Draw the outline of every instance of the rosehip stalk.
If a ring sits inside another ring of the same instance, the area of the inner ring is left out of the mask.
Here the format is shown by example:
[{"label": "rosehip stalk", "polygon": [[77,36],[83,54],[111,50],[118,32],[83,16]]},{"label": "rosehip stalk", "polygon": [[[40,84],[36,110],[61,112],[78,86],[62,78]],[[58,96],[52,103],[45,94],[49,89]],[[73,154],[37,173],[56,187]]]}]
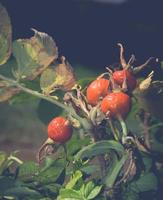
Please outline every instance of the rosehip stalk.
[{"label": "rosehip stalk", "polygon": [[118,115],[118,121],[119,121],[122,128],[122,135],[123,133],[122,138],[122,143],[124,144],[126,141],[126,137],[127,139],[128,132],[126,124],[121,115]]}]

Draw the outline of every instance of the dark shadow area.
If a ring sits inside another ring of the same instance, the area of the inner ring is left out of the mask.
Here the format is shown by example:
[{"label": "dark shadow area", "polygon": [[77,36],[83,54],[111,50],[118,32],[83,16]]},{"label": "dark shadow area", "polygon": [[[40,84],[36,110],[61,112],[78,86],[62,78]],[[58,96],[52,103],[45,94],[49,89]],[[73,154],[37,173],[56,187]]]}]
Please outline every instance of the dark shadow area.
[{"label": "dark shadow area", "polygon": [[162,18],[163,20],[162,4],[161,0],[156,1],[140,0],[128,0],[127,2],[120,4],[100,3],[87,0],[49,0],[35,1],[31,0],[25,1],[13,0],[15,1],[7,0],[0,0],[7,9],[11,17],[13,28],[13,38],[21,38],[30,37],[32,33],[29,28],[33,27],[40,31],[46,32],[54,37],[59,47],[60,53],[64,55],[69,59],[71,63],[79,63],[87,66],[91,66],[97,68],[102,68],[117,61],[118,61],[118,53],[117,42],[122,42],[126,48],[126,55],[129,57],[132,53],[136,55],[137,61],[139,63],[144,62],[148,57],[153,56],[162,59],[162,55],[163,49],[161,41],[162,41],[163,29]]}]

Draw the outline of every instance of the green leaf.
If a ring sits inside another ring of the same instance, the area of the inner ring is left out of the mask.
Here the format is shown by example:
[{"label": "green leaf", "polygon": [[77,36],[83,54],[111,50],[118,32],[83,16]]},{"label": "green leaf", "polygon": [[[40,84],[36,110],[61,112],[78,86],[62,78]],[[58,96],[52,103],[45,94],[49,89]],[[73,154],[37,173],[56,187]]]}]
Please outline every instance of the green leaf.
[{"label": "green leaf", "polygon": [[54,196],[55,194],[56,196],[59,192],[59,190],[61,187],[59,184],[53,183],[52,184],[44,185],[40,188],[39,189],[42,193],[46,193],[47,195],[47,193]]},{"label": "green leaf", "polygon": [[65,91],[69,90],[75,85],[76,81],[76,79],[72,68],[70,64],[66,61],[65,57],[61,57],[61,63],[58,63],[52,66],[51,66],[47,69],[41,74],[40,82],[40,86],[44,94],[49,94],[57,90],[58,89],[65,90]]},{"label": "green leaf", "polygon": [[51,37],[45,33],[39,32],[35,30],[34,29],[35,35],[29,39],[19,39],[13,42],[13,53],[16,59],[18,66],[16,73],[19,79],[27,79],[32,80],[34,79],[46,69],[51,63],[53,61],[58,58],[58,50],[55,43]]},{"label": "green leaf", "polygon": [[115,141],[111,140],[108,141],[104,140],[105,141],[101,141],[94,143],[82,148],[75,156],[75,160],[81,159],[85,157],[90,158],[94,156],[98,156],[97,155],[108,153],[111,150],[115,150],[117,153],[122,154],[124,150],[123,146],[119,143]]},{"label": "green leaf", "polygon": [[139,193],[132,190],[132,186],[131,188],[129,184],[127,188],[126,187],[124,191],[122,191],[122,199],[125,200],[140,200],[140,198]]},{"label": "green leaf", "polygon": [[85,166],[84,166],[79,169],[86,174],[90,175],[98,171],[99,170],[97,165],[91,165],[93,164]]},{"label": "green leaf", "polygon": [[56,72],[55,71],[54,66],[51,66],[45,70],[41,75],[40,80],[40,86],[43,92],[43,93],[48,94],[49,94],[56,90],[55,85],[56,84],[55,81],[57,82],[59,80],[56,80],[57,78]]},{"label": "green leaf", "polygon": [[140,113],[140,108],[138,103],[133,98],[132,100],[132,106],[130,111],[125,121],[128,128],[130,130],[138,135],[138,133],[141,137],[142,134],[141,133],[143,129],[141,125],[141,123],[142,123],[140,118],[138,116],[139,111]]},{"label": "green leaf", "polygon": [[6,63],[11,54],[11,49],[12,33],[11,22],[7,12],[5,8],[1,5],[1,2],[0,4],[0,65],[2,65]]},{"label": "green leaf", "polygon": [[112,188],[120,172],[120,171],[122,168],[124,164],[128,157],[128,155],[126,154],[124,154],[121,159],[117,162],[116,163],[115,167],[114,168],[111,173],[108,173],[105,179],[105,183],[107,187]]},{"label": "green leaf", "polygon": [[72,189],[61,189],[60,192],[60,194],[58,198],[56,199],[59,200],[84,200],[82,196],[81,197],[80,192],[77,191]]},{"label": "green leaf", "polygon": [[6,159],[7,161],[7,156],[5,152],[0,152],[0,175],[2,173],[5,167]]},{"label": "green leaf", "polygon": [[142,156],[143,162],[145,166],[145,172],[147,173],[151,170],[153,162],[151,157],[147,156],[143,155],[145,156]]},{"label": "green leaf", "polygon": [[[9,100],[9,104],[12,105],[20,104],[25,103],[32,102],[33,100],[36,104],[37,103],[41,100],[40,99],[32,95],[22,91],[19,92],[19,93],[15,95]],[[25,85],[25,87],[26,87],[33,90],[38,91],[40,90],[39,83],[39,78],[36,78],[36,79],[32,81],[28,80],[29,81],[24,81],[21,83]]]},{"label": "green leaf", "polygon": [[[77,151],[78,151],[83,147],[86,145],[88,145],[90,141],[90,139],[85,137],[84,140],[81,140],[79,135],[77,132],[76,134],[74,133],[71,139],[66,143],[67,151],[68,156],[71,156],[77,153]],[[80,143],[78,142],[79,140],[80,138]]]},{"label": "green leaf", "polygon": [[148,173],[140,176],[140,178],[136,181],[132,182],[130,186],[131,186],[134,191],[139,192],[143,192],[151,190],[157,190],[158,186],[158,182],[157,177],[153,174],[155,173],[150,172],[152,173]]},{"label": "green leaf", "polygon": [[81,170],[80,172],[79,170],[75,172],[72,176],[69,182],[68,183],[67,182],[66,189],[73,189],[73,188],[79,179],[81,179],[82,175]]},{"label": "green leaf", "polygon": [[150,128],[149,126],[150,136],[150,142],[151,148],[153,152],[157,152],[162,154],[163,152],[163,127],[162,120],[159,124],[159,122],[154,122],[152,126]]},{"label": "green leaf", "polygon": [[55,161],[54,160],[54,159],[49,156],[47,156],[44,161],[44,165],[41,167],[40,171],[43,172],[47,170],[52,166],[53,166]]},{"label": "green leaf", "polygon": [[65,161],[60,159],[59,159],[57,160],[56,160],[48,167],[39,173],[37,177],[36,176],[36,181],[40,183],[41,184],[45,184],[54,183],[59,177],[65,168]]},{"label": "green leaf", "polygon": [[27,188],[29,187],[19,186],[21,187],[14,187],[9,189],[4,192],[4,195],[7,196],[12,196],[22,198],[26,196],[39,197],[41,197],[40,193],[39,193],[36,191],[32,189]]},{"label": "green leaf", "polygon": [[20,165],[19,169],[18,178],[25,181],[27,180],[31,180],[36,174],[36,172],[37,174],[39,170],[39,166],[34,162],[32,161],[29,161],[25,162],[21,165]]},{"label": "green leaf", "polygon": [[94,189],[95,185],[92,181],[90,181],[85,185],[84,190],[84,197],[87,198],[93,189]]},{"label": "green leaf", "polygon": [[30,94],[28,94],[24,92],[21,92],[15,95],[9,100],[9,104],[12,105],[20,104],[28,102],[37,101],[38,101],[38,98],[34,96],[33,96]]},{"label": "green leaf", "polygon": [[95,186],[94,188],[87,197],[88,200],[93,199],[98,195],[99,195],[100,192],[102,188],[102,186]]}]

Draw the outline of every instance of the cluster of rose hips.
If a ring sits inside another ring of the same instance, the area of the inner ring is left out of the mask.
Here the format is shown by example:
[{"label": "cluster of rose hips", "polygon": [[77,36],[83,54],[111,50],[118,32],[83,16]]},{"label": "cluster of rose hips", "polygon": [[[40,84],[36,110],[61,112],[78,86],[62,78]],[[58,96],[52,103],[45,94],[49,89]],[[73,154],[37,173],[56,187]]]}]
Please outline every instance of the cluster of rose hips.
[{"label": "cluster of rose hips", "polygon": [[[125,60],[123,53],[123,47],[121,44],[117,44],[120,46],[120,60],[121,68],[113,71],[107,67],[108,72],[101,75],[95,80],[91,82],[88,86],[84,95],[86,100],[87,107],[89,107],[88,111],[90,112],[92,108],[99,108],[100,112],[107,118],[114,119],[124,119],[130,111],[131,103],[131,97],[132,91],[137,87],[137,81],[135,76],[133,72],[132,63],[136,60],[133,55],[127,64]],[[54,118],[48,125],[48,138],[55,142],[63,144],[69,140],[72,136],[73,130],[71,123],[69,120],[61,116]],[[136,68],[141,69],[146,65],[147,65],[150,60],[150,58],[146,63]],[[103,77],[107,74],[109,75],[109,79]],[[89,117],[89,112],[88,115]]]},{"label": "cluster of rose hips", "polygon": [[[126,80],[127,84],[127,85],[130,89],[130,91],[134,89],[136,86],[136,79],[128,69],[121,69],[123,70],[118,70],[114,72],[113,73],[113,80],[116,84],[120,86],[121,87],[114,89],[116,90],[109,91],[109,87],[111,87],[111,81],[107,79],[103,78],[98,78],[92,82],[90,84],[87,88],[86,92],[86,96],[87,100],[90,105],[95,106],[100,102],[100,107],[102,112],[104,113],[108,113],[109,117],[111,117],[116,118],[119,114],[123,117],[125,117],[129,111],[131,103],[131,99],[129,95],[123,92],[122,86],[124,81]],[[72,134],[72,129],[68,120],[63,117],[60,116],[55,118],[49,123],[48,128],[48,137],[52,139],[57,142],[61,143],[65,142],[70,139],[70,138]]]}]

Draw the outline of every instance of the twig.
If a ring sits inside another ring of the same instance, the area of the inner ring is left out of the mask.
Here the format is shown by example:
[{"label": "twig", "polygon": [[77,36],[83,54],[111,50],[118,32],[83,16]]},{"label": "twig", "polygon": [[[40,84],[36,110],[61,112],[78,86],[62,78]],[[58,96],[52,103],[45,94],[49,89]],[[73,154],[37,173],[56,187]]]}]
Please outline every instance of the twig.
[{"label": "twig", "polygon": [[54,104],[63,109],[67,112],[73,114],[71,115],[82,123],[82,125],[84,125],[82,121],[84,119],[80,117],[80,116],[76,114],[75,110],[71,107],[69,107],[53,98],[54,97],[48,96],[46,95],[38,92],[34,90],[27,88],[17,81],[6,77],[0,74],[0,79],[7,81],[11,86],[14,86],[27,93],[37,97],[48,101]]}]

